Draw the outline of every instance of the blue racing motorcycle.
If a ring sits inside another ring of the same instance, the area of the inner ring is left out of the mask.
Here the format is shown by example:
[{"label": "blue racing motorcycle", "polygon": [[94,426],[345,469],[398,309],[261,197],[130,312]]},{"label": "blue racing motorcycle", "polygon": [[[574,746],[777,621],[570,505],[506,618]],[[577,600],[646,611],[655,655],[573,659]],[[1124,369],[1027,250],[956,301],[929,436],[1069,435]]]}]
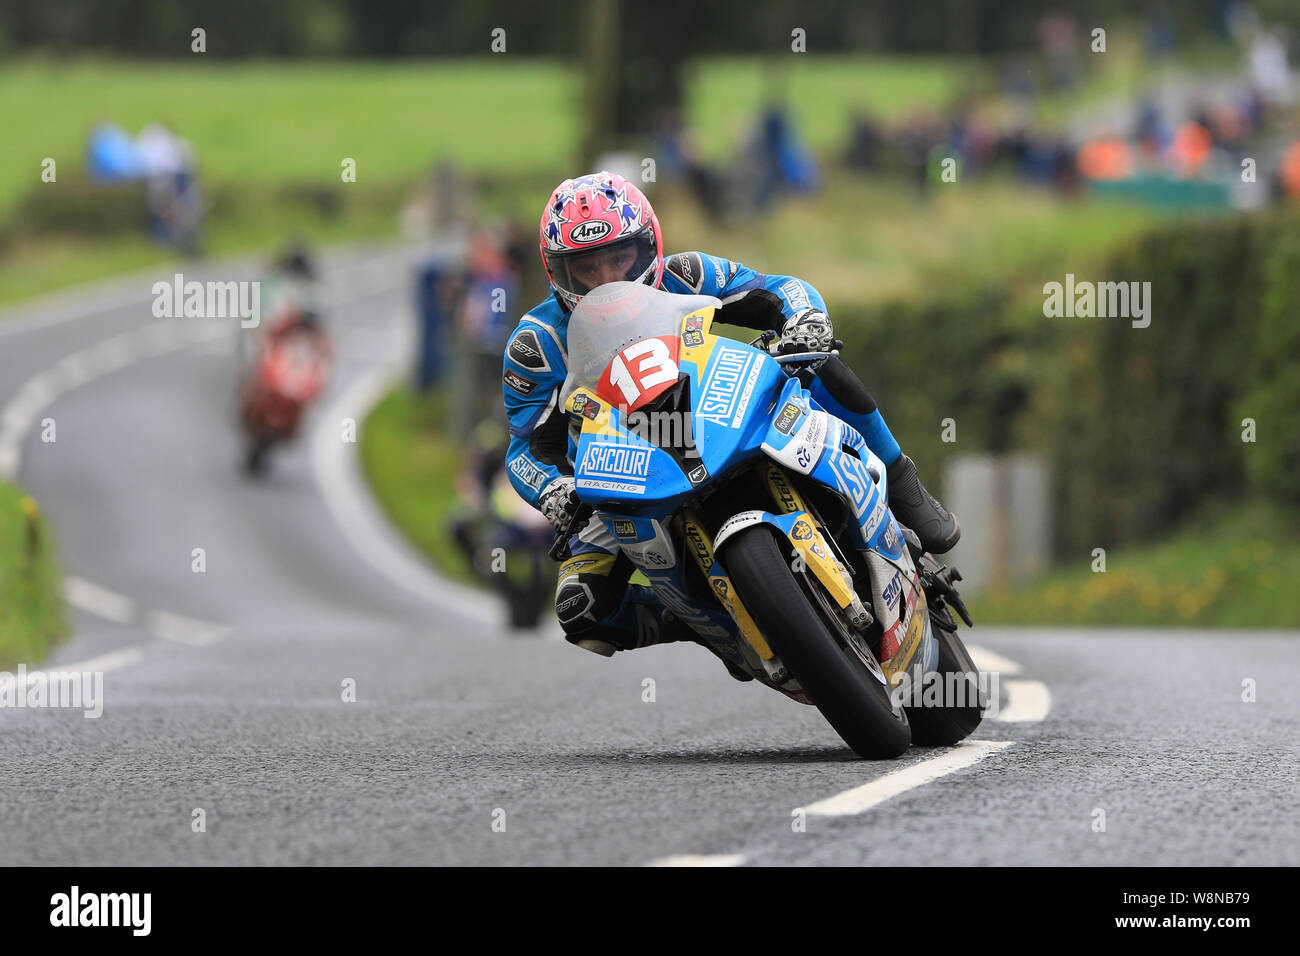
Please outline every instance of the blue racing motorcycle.
[{"label": "blue racing motorcycle", "polygon": [[886,468],[855,429],[816,405],[806,386],[817,367],[833,353],[770,354],[771,332],[748,344],[717,335],[711,329],[717,298],[671,294],[638,283],[610,283],[586,295],[569,318],[568,375],[560,398],[571,419],[570,450],[578,495],[598,516],[668,609],[684,621],[742,680],[751,677],[800,702],[816,706],[853,750],[864,758],[893,758],[916,744],[952,745],[976,729],[986,704],[976,669],[958,634],[952,610],[971,623],[954,585],[961,575],[923,553],[914,535],[898,523],[887,506]]}]

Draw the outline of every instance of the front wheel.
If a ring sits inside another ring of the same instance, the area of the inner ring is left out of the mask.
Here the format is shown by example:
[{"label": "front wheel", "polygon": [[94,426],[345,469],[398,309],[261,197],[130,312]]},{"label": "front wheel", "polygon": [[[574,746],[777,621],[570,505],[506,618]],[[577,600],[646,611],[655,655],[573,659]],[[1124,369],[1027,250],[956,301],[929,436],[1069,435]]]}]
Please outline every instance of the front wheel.
[{"label": "front wheel", "polygon": [[779,542],[786,540],[765,524],[739,531],[725,546],[725,565],[740,598],[767,641],[832,726],[857,754],[868,759],[892,759],[904,753],[911,743],[911,731],[905,710],[893,700],[888,687],[861,655],[872,653],[860,645],[810,573],[795,573],[785,561]]}]

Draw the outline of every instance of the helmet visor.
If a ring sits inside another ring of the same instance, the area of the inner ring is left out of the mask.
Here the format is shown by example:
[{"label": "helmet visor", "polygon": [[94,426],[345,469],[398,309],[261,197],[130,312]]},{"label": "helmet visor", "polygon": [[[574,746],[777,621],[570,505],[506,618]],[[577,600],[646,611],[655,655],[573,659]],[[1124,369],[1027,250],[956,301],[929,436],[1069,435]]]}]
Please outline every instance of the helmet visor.
[{"label": "helmet visor", "polygon": [[634,236],[590,250],[568,251],[561,253],[546,251],[545,256],[552,281],[558,289],[576,296],[585,295],[600,285],[617,281],[645,281],[655,273],[657,246],[653,229],[646,227]]}]

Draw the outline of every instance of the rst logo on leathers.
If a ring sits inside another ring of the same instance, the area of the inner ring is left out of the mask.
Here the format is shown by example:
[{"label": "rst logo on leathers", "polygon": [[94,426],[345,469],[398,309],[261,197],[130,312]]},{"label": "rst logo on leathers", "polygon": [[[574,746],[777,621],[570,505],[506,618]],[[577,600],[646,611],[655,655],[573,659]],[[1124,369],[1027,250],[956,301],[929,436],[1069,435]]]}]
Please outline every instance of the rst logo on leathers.
[{"label": "rst logo on leathers", "polygon": [[606,238],[612,230],[611,224],[603,220],[591,220],[578,225],[570,233],[571,241],[581,244],[589,244]]},{"label": "rst logo on leathers", "polygon": [[523,329],[515,334],[510,343],[507,350],[508,357],[517,364],[524,368],[539,372],[549,372],[551,368],[543,350],[536,331],[532,329]]},{"label": "rst logo on leathers", "polygon": [[701,257],[697,252],[675,254],[669,257],[666,263],[666,269],[680,279],[694,292],[700,293],[703,280],[703,263]]}]

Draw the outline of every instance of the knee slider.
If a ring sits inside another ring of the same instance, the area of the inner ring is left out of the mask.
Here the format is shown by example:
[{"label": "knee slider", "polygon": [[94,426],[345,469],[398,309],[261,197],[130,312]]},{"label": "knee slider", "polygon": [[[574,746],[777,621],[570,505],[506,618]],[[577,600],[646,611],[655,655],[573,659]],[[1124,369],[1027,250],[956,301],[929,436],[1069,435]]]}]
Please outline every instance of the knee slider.
[{"label": "knee slider", "polygon": [[617,609],[619,596],[612,593],[610,574],[616,559],[616,555],[598,554],[585,554],[570,559],[561,566],[556,595],[556,614],[566,634],[573,634],[592,629],[604,618]]}]

